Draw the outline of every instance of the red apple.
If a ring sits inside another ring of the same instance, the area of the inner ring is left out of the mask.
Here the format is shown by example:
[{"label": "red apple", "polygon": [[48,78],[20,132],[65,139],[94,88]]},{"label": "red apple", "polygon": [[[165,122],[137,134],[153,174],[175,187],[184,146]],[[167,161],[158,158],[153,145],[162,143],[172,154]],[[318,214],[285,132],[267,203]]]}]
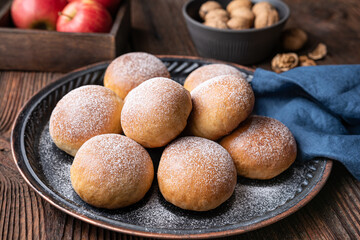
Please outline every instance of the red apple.
[{"label": "red apple", "polygon": [[[105,7],[110,13],[114,13],[117,9],[121,1],[122,0],[93,0],[99,3]],[[68,0],[69,2],[76,1],[78,0]]]},{"label": "red apple", "polygon": [[81,0],[77,1],[74,1],[68,4],[63,10],[60,14],[60,16],[58,19],[56,27],[57,31],[66,32],[109,32],[112,24],[112,19],[108,11],[100,4],[92,0]]},{"label": "red apple", "polygon": [[58,12],[62,10],[67,4],[67,0],[14,0],[11,7],[11,15],[14,23],[16,27],[21,28],[35,28],[51,30],[55,30],[58,16]]}]

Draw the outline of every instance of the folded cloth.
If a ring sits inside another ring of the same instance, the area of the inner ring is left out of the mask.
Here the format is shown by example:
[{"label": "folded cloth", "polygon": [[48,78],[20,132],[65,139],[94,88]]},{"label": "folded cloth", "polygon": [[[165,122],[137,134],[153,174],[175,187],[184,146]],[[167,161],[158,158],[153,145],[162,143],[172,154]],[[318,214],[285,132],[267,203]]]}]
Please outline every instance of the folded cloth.
[{"label": "folded cloth", "polygon": [[255,95],[255,102],[254,113],[274,118],[285,124],[292,132],[297,142],[298,148],[298,160],[305,161],[320,157],[324,157],[339,161],[344,164],[354,177],[360,180],[360,65],[338,65],[334,66],[321,66],[301,67],[279,74],[261,69],[257,69],[251,82]]}]

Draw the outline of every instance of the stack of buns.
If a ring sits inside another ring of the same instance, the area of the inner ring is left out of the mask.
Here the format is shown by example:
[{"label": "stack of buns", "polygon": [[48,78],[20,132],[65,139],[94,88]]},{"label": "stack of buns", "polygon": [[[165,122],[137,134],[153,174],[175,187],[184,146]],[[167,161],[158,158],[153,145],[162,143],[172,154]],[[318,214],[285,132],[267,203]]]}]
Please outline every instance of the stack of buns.
[{"label": "stack of buns", "polygon": [[62,150],[75,157],[71,169],[71,182],[74,189],[85,202],[97,207],[112,209],[128,206],[142,199],[151,186],[154,175],[153,163],[145,148],[165,147],[159,163],[157,176],[160,192],[167,201],[183,209],[198,211],[205,211],[213,209],[225,202],[233,193],[237,180],[237,175],[254,179],[270,179],[285,171],[296,159],[296,143],[289,129],[277,120],[260,116],[250,116],[255,102],[254,94],[250,85],[239,70],[231,66],[220,64],[205,65],[195,70],[186,78],[184,86],[170,79],[170,74],[163,63],[153,55],[146,53],[128,53],[117,58],[108,67],[104,76],[104,86],[89,85],[72,90],[59,101],[50,118],[50,134],[55,144]]}]

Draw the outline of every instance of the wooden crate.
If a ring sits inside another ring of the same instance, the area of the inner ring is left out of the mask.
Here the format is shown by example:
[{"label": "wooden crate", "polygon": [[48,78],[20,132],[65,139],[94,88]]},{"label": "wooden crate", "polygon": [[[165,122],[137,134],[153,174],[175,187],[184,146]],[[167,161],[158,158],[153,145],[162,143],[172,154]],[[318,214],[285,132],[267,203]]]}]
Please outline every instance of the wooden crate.
[{"label": "wooden crate", "polygon": [[6,4],[0,11],[0,69],[5,70],[18,70],[41,71],[66,72],[90,64],[101,61],[114,59],[117,56],[124,52],[127,46],[130,26],[130,0],[123,0],[120,7],[114,18],[113,25],[109,33],[66,33],[53,31],[24,29],[18,29],[14,27],[11,18],[10,11],[11,3]]}]

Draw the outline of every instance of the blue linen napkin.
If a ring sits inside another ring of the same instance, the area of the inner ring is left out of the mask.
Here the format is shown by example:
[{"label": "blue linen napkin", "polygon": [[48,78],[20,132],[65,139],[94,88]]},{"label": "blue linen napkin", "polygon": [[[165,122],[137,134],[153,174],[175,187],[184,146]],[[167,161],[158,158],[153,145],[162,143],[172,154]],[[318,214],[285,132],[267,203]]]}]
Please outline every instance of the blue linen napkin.
[{"label": "blue linen napkin", "polygon": [[298,160],[303,161],[311,160],[315,157],[324,157],[339,161],[344,164],[354,177],[360,180],[360,65],[337,65],[335,66],[321,66],[301,67],[279,74],[261,69],[257,69],[251,82],[255,95],[255,102],[254,113],[275,118],[285,124],[292,132],[297,142],[298,148]]}]

